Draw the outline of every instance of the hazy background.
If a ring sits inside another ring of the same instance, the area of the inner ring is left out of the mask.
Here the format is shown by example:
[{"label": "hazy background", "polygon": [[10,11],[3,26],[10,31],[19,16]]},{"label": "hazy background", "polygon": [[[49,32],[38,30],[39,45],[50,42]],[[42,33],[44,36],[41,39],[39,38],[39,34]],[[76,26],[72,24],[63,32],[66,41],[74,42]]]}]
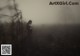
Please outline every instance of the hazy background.
[{"label": "hazy background", "polygon": [[[49,2],[52,1],[52,2],[59,1],[76,1],[74,0],[16,0],[18,4],[20,9],[21,9],[23,13],[24,19],[26,19],[26,21],[30,19],[33,21],[33,24],[59,24],[57,23],[61,24],[66,23],[67,24],[71,24],[75,23],[76,24],[80,22],[80,5],[70,5],[72,6],[68,5],[61,5],[63,6],[57,5],[49,5]],[[80,2],[80,0],[75,0],[79,2]]]},{"label": "hazy background", "polygon": [[[62,6],[58,5],[49,5],[49,2],[52,1],[52,2],[59,1],[70,1],[74,2],[72,1],[80,2],[80,0],[16,0],[16,2],[18,5],[18,9],[20,9],[22,11],[23,15],[25,21],[28,21],[30,19],[34,22],[32,23],[36,25],[47,24],[78,24],[80,21],[80,5],[70,5],[72,6],[68,5],[60,5]],[[13,9],[10,10],[7,8],[3,10],[0,10],[0,14],[12,15],[15,13],[15,10]],[[2,8],[10,4],[12,6],[13,6],[13,1],[10,0],[10,2],[9,4],[8,0],[0,0],[0,8]],[[1,17],[4,22],[4,20],[7,21],[8,20],[9,22],[9,19],[6,18],[10,18],[5,16],[3,17],[7,19],[3,19],[1,15],[0,15],[0,19]]]},{"label": "hazy background", "polygon": [[[57,1],[55,0],[16,0],[16,3],[18,3],[18,10],[19,8],[22,12],[22,15],[25,21],[28,21],[30,19],[32,20],[34,25],[38,25],[35,27],[36,26],[31,27],[32,29],[33,30],[28,30],[27,27],[30,28],[27,26],[27,22],[23,23],[17,20],[16,22],[12,21],[10,22],[12,23],[6,23],[2,24],[1,22],[3,21],[7,21],[9,22],[9,19],[14,19],[10,17],[9,16],[12,16],[16,13],[15,9],[13,9],[14,5],[15,4],[11,1],[13,0],[0,0],[0,39],[0,43],[5,43],[5,42],[9,43],[9,42],[14,44],[13,47],[13,56],[75,56],[73,55],[78,56],[80,56],[80,55],[77,54],[80,54],[79,50],[80,46],[80,25],[74,25],[76,24],[80,24],[80,5],[69,6],[51,5],[50,7],[49,2],[52,1]],[[47,24],[68,24],[70,25],[50,25]],[[9,9],[10,7],[7,5],[11,5],[11,9]],[[80,1],[78,0],[70,0],[73,1]],[[3,16],[4,15],[10,15],[8,16]],[[31,34],[28,33],[32,32],[31,33]],[[48,25],[49,26],[45,26],[47,25]],[[57,0],[59,1],[61,0]],[[65,0],[67,1],[69,0]]]}]

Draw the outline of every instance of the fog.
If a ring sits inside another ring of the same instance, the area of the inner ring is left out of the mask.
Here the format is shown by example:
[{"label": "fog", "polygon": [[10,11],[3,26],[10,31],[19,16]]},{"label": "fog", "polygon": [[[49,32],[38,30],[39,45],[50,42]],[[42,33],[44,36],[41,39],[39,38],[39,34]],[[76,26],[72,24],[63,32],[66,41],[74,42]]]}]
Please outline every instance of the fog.
[{"label": "fog", "polygon": [[[80,19],[79,20],[80,16],[79,17],[80,13],[80,5],[60,5],[62,6],[58,5],[49,5],[49,2],[51,1],[53,2],[57,0],[16,0],[15,0],[17,4],[18,9],[22,11],[23,20],[22,19],[21,21],[22,17],[19,17],[19,20],[13,20],[9,23],[6,23],[2,24],[1,22],[3,21],[7,21],[9,22],[9,19],[14,19],[18,19],[18,16],[17,18],[11,18],[11,16],[13,16],[16,12],[14,8],[12,7],[14,7],[14,3],[12,3],[13,0],[0,0],[0,40],[0,44],[8,43],[12,43],[13,47],[13,56],[75,56],[73,55],[78,56],[80,56],[79,50],[80,46]],[[32,25],[33,24],[38,26],[31,26],[31,23],[27,22],[29,20],[31,19],[33,21]],[[68,25],[52,25],[54,24],[70,24]],[[11,5],[11,7],[5,6],[7,5]],[[8,3],[8,1],[12,2],[10,3]],[[71,1],[75,1],[75,0],[71,0]],[[26,22],[23,21],[24,19]],[[56,1],[61,1],[59,0],[58,0]],[[79,1],[80,2],[79,0],[76,0],[77,1]],[[66,1],[68,0],[64,0]],[[78,23],[79,25],[77,25]]]},{"label": "fog", "polygon": [[[34,25],[38,25],[47,24],[45,25],[50,24],[80,24],[79,21],[80,23],[80,5],[49,5],[50,1],[52,2],[59,1],[70,1],[68,0],[15,0],[18,6],[17,6],[20,11],[21,9],[23,17],[25,21],[27,21],[31,19],[32,20]],[[0,14],[12,15],[15,13],[14,9],[12,10],[4,9],[6,10],[0,10]],[[9,5],[9,4],[8,0],[0,0],[1,1],[0,4],[0,9],[8,5]],[[14,6],[13,1],[10,1],[10,5],[13,6]],[[80,2],[80,0],[75,0],[77,1],[73,0],[69,0],[73,2],[75,1],[76,2]],[[5,18],[6,21],[10,19],[8,19],[6,20]],[[3,21],[4,21],[4,20],[2,17]],[[0,16],[1,19],[1,15]]]},{"label": "fog", "polygon": [[[80,5],[49,5],[49,3],[50,1],[55,2],[56,0],[17,0],[18,6],[18,8],[22,10],[23,14],[25,20],[28,21],[30,19],[34,22],[32,23],[38,25],[41,24],[78,24],[80,21],[80,15],[79,17],[80,13]],[[61,0],[62,1],[69,1],[67,0]],[[76,0],[77,3],[77,1],[80,2],[80,0]],[[72,1],[76,1],[74,0],[69,0]],[[58,2],[59,0],[57,0]]]}]

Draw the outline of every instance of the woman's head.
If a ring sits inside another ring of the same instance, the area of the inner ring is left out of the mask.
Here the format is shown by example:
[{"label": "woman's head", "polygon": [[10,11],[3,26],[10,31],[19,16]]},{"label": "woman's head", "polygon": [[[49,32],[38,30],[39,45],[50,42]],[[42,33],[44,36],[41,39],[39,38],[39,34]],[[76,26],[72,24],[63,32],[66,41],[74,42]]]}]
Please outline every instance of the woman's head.
[{"label": "woman's head", "polygon": [[29,20],[28,23],[31,24],[32,24],[32,20]]}]

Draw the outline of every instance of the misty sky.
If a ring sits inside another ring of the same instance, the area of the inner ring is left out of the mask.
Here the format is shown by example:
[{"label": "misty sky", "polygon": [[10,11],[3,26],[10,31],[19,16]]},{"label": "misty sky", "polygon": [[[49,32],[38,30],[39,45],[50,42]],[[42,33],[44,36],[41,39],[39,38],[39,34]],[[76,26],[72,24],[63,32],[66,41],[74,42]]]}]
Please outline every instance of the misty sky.
[{"label": "misty sky", "polygon": [[[56,0],[16,0],[17,4],[18,2],[18,7],[21,11],[22,9],[23,16],[25,21],[28,21],[30,18],[33,22],[33,24],[62,24],[67,23],[68,24],[73,23],[71,24],[75,23],[75,24],[80,22],[80,5],[70,5],[72,6],[68,5],[49,5],[49,3],[50,1],[55,2]],[[70,0],[71,1],[76,1],[80,2],[80,0]],[[62,0],[63,1],[70,1],[68,0]],[[57,1],[61,1],[61,0],[57,0]]]},{"label": "misty sky", "polygon": [[[64,6],[56,5],[51,5],[53,6],[49,5],[49,2],[51,1],[53,2],[56,1],[56,0],[17,0],[17,1],[19,5],[19,7],[22,11],[25,19],[26,17],[26,20],[30,20],[29,19],[33,20],[33,23],[36,24],[49,24],[62,23],[79,23],[80,21],[80,5],[71,5],[73,6],[67,5],[62,5]],[[80,0],[75,0],[79,2],[80,2]],[[62,0],[65,1],[70,1],[68,0]],[[76,1],[74,0],[69,0],[72,1]],[[59,0],[57,0],[57,1],[61,1]]]}]

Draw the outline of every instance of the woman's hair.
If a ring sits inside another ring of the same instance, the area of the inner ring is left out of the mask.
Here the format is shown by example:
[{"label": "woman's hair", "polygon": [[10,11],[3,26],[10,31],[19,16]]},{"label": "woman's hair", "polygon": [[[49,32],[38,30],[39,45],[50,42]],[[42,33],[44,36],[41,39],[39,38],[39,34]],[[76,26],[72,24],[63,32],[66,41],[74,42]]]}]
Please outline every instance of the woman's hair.
[{"label": "woman's hair", "polygon": [[32,20],[30,20],[27,22],[31,24],[32,22]]}]

